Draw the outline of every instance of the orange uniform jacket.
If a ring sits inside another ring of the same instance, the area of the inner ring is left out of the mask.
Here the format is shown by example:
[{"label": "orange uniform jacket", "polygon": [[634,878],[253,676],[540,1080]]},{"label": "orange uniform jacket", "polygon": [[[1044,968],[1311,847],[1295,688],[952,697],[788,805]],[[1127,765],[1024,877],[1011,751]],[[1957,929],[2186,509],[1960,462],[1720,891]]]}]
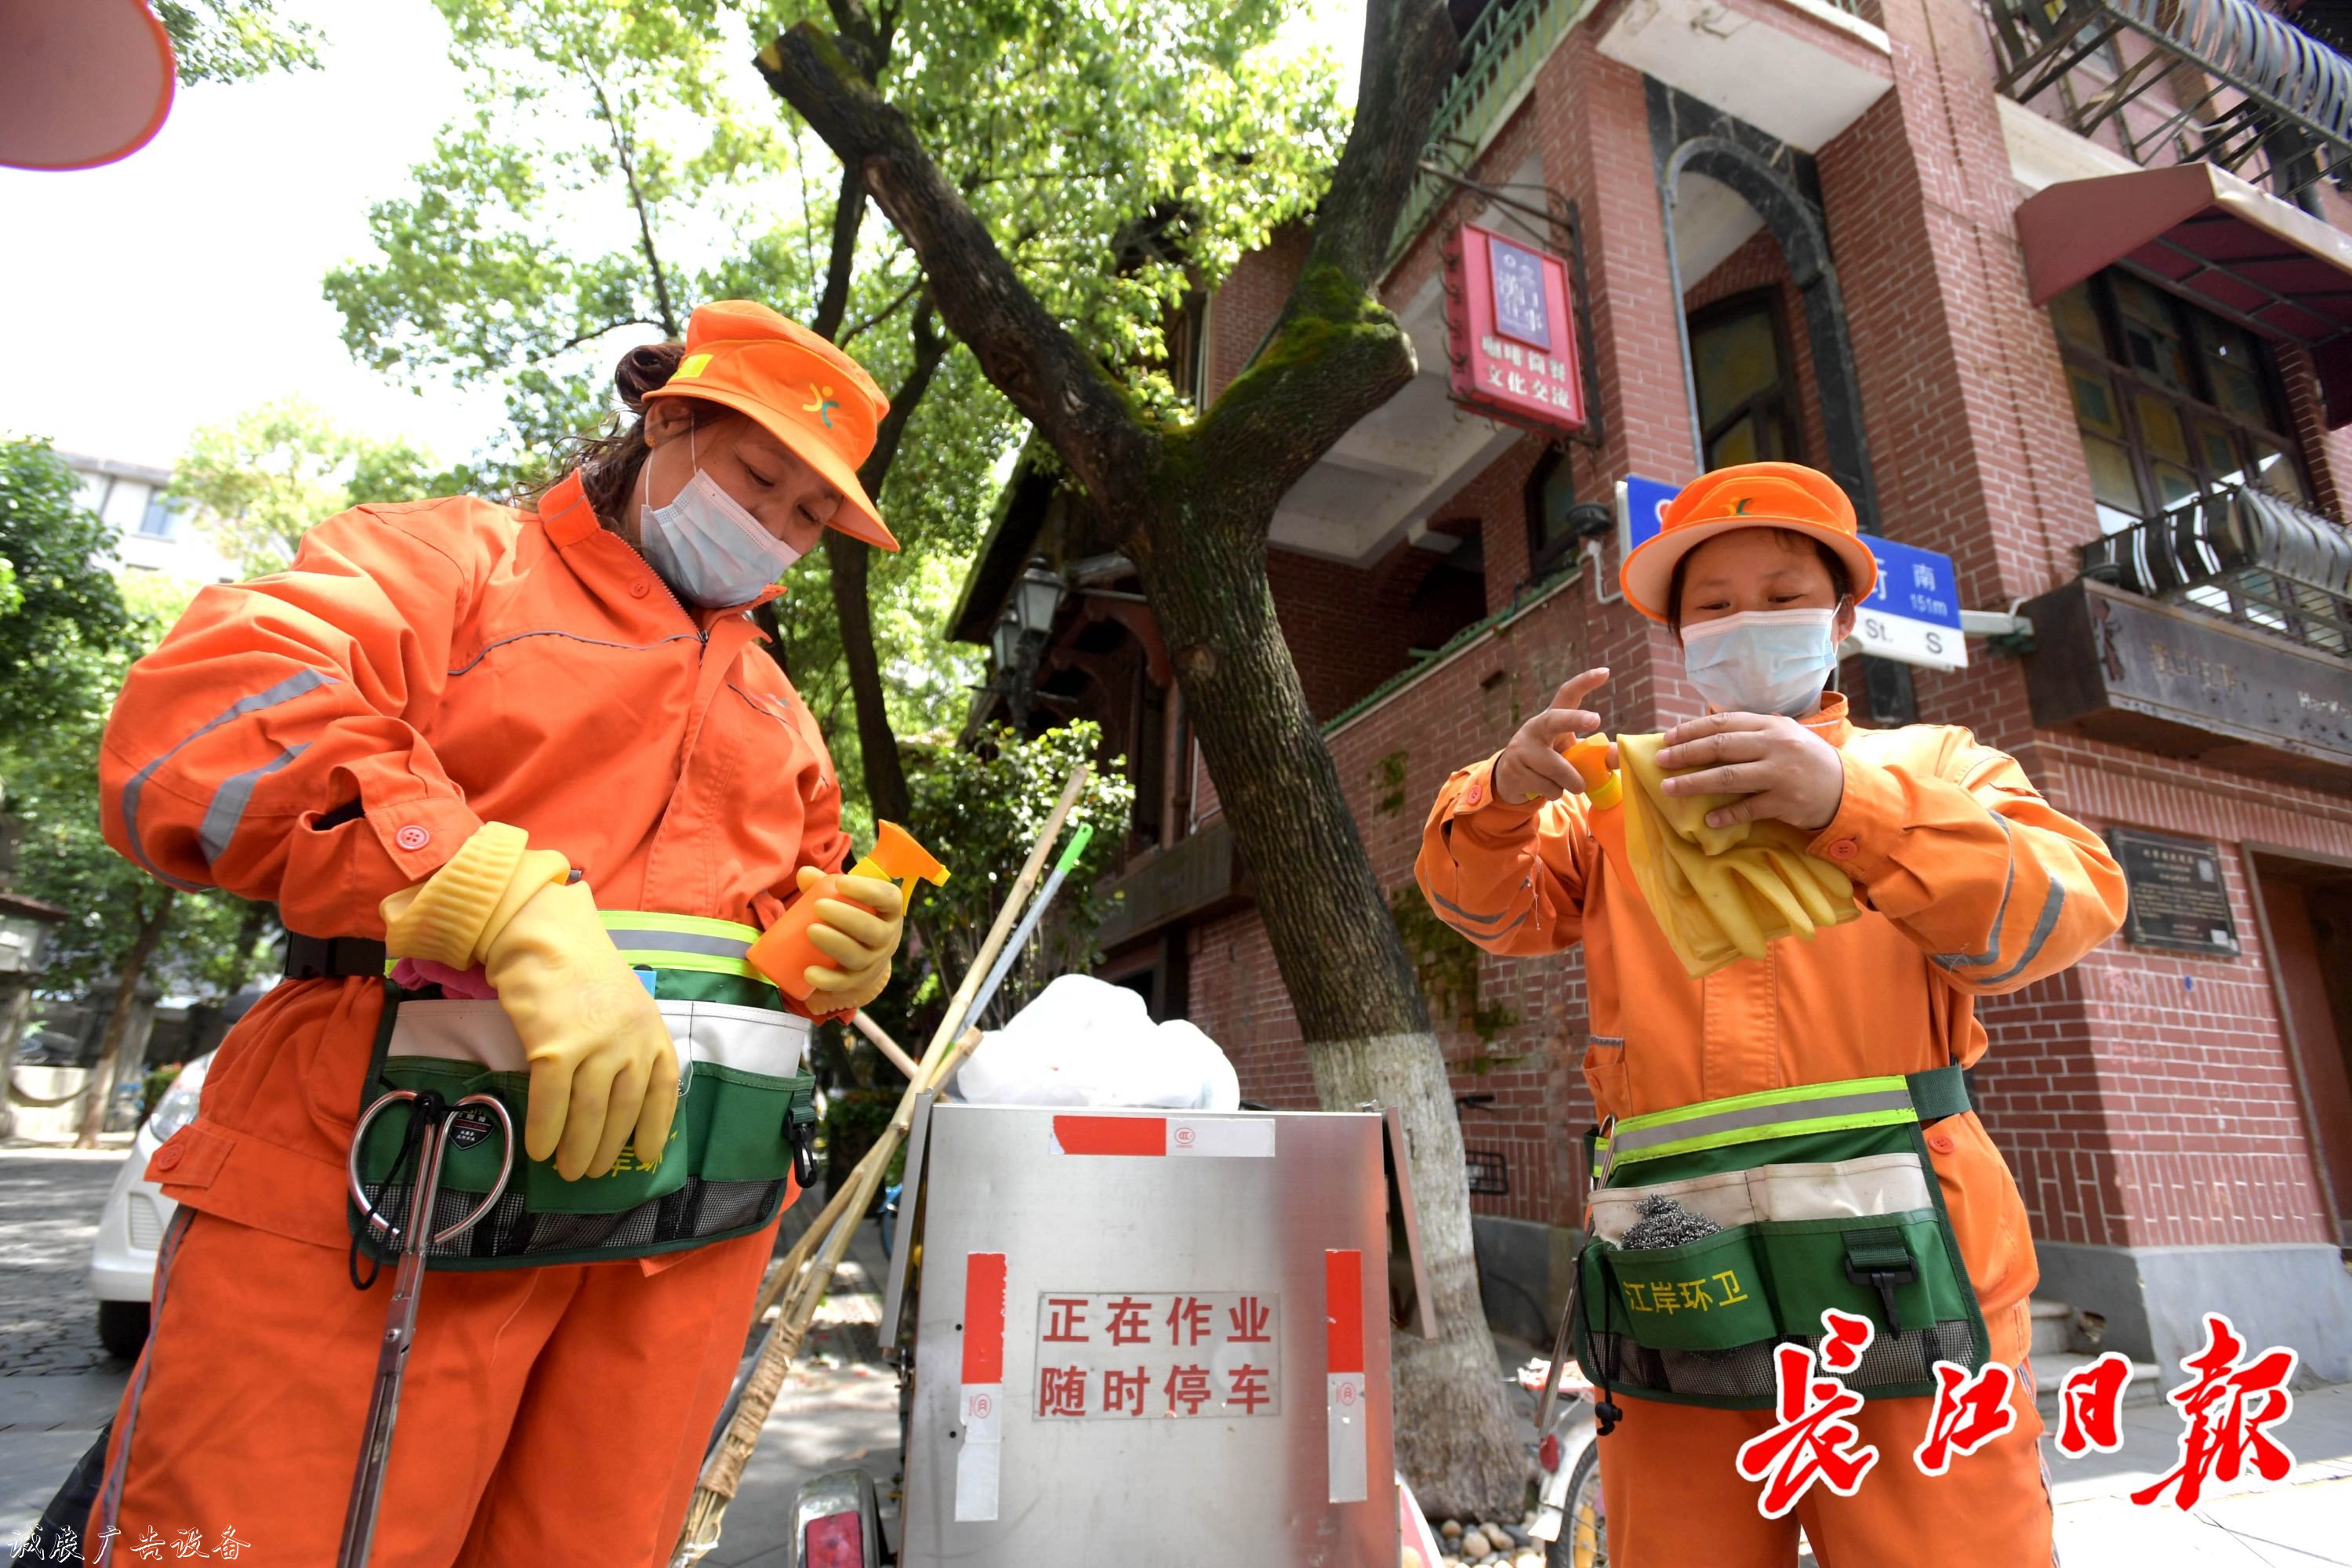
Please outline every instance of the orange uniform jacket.
[{"label": "orange uniform jacket", "polygon": [[[278,904],[286,927],[312,935],[382,938],[381,900],[433,874],[485,820],[512,823],[580,869],[601,907],[767,923],[793,891],[796,867],[844,868],[837,781],[819,731],[745,612],[688,612],[625,540],[601,528],[574,476],[548,492],[537,515],[467,499],[354,509],[311,530],[289,572],[203,591],[161,646],[133,667],[108,727],[100,769],[108,840],[146,869],[184,888],[214,887]],[[269,991],[226,1040],[206,1080],[200,1118],[156,1158],[153,1175],[180,1202],[293,1238],[341,1247],[346,1242],[342,1166],[383,1000],[380,983],[352,979],[285,984]]]},{"label": "orange uniform jacket", "polygon": [[[2119,928],[2126,900],[2121,872],[2099,838],[2044,802],[2014,761],[1957,727],[1923,725],[1877,731],[1850,725],[1843,698],[1832,695],[1807,726],[1841,750],[1846,781],[1838,814],[1809,847],[1852,876],[1864,909],[1860,919],[1691,981],[1629,878],[1605,859],[1582,795],[1535,807],[1496,800],[1490,758],[1453,775],[1430,813],[1415,872],[1440,918],[1487,952],[1528,957],[1584,943],[1591,1037],[1583,1069],[1601,1115],[1627,1117],[1760,1090],[1973,1063],[1987,1047],[1973,998],[2018,989],[2072,964]],[[1973,1112],[1936,1125],[1928,1146],[1987,1321],[1994,1359],[2015,1365],[2028,1348],[2027,1301],[2037,1274],[2026,1213],[2005,1163]]]}]

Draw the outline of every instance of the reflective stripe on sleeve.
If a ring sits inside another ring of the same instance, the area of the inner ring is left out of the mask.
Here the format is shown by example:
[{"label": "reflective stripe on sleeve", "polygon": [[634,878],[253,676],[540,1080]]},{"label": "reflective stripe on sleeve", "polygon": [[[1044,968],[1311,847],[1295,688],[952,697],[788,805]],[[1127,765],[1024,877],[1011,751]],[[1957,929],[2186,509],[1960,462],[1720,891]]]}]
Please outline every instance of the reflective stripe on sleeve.
[{"label": "reflective stripe on sleeve", "polygon": [[263,778],[287,766],[308,749],[308,742],[287,746],[276,759],[257,768],[229,777],[215,792],[199,828],[199,845],[208,865],[218,861],[236,832],[255,786]]},{"label": "reflective stripe on sleeve", "polygon": [[[235,720],[278,705],[322,687],[337,683],[337,677],[305,668],[260,691],[237,700],[223,711],[188,733],[126,781],[121,796],[128,847],[142,868],[167,884],[183,890],[200,890],[203,886],[169,876],[149,857],[138,826],[138,807],[146,782],[179,752],[214,730]],[[275,767],[290,759],[282,756]],[[210,826],[210,808],[205,824]]]}]

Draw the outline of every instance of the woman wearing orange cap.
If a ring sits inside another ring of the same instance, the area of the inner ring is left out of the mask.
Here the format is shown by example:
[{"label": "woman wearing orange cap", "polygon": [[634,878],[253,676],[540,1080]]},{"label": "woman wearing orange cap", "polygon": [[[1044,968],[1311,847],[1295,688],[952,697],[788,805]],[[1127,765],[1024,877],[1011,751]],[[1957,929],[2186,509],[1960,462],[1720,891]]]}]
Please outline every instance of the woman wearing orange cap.
[{"label": "woman wearing orange cap", "polygon": [[[1456,931],[1497,954],[1541,955],[1584,944],[1591,1035],[1583,1068],[1602,1122],[1577,1338],[1586,1373],[1608,1381],[1617,1420],[1601,1447],[1611,1563],[1636,1568],[1782,1568],[1796,1562],[1801,1525],[1823,1564],[2050,1562],[2053,1518],[2034,1442],[2042,1427],[2025,1378],[2010,1398],[2016,1424],[1930,1477],[1913,1461],[1929,1422],[1932,1363],[2022,1367],[2036,1269],[2027,1217],[2013,1179],[1969,1106],[1960,1071],[1987,1047],[1973,998],[2012,991],[2063,970],[2117,930],[2125,908],[2122,876],[2099,838],[2044,802],[2012,759],[1951,725],[1863,730],[1826,685],[1876,570],[1848,500],[1827,476],[1790,463],[1757,463],[1714,471],[1686,488],[1621,572],[1627,600],[1676,632],[1708,715],[1670,728],[1657,759],[1668,795],[1732,795],[1706,823],[1782,822],[1852,880],[1861,915],[1692,977],[1635,884],[1613,775],[1591,795],[1560,750],[1601,722],[1584,704],[1610,672],[1579,674],[1497,753],[1454,774],[1430,814],[1416,873],[1432,907]],[[1867,1399],[1852,1425],[1879,1457],[1849,1497],[1818,1485],[1775,1516],[1737,1466],[1740,1447],[1776,1426],[1773,1343],[1821,1336],[1824,1306],[1870,1322],[1875,1347],[1845,1382]],[[1633,1235],[1643,1215],[1681,1229]]]},{"label": "woman wearing orange cap", "polygon": [[[632,351],[615,377],[635,423],[584,450],[530,511],[465,499],[360,508],[316,526],[286,573],[204,591],[158,649],[133,668],[108,731],[100,773],[110,841],[159,879],[277,902],[289,935],[288,973],[223,1043],[195,1120],[155,1154],[149,1172],[181,1205],[158,1261],[151,1338],[117,1414],[90,1541],[231,1532],[270,1562],[334,1559],[386,1310],[344,1173],[351,1156],[371,1208],[397,1220],[407,1192],[400,1115],[378,1116],[354,1152],[357,1115],[391,1089],[502,1096],[522,1142],[505,1196],[481,1223],[435,1252],[392,1453],[373,1561],[403,1563],[665,1563],[744,1342],[753,1293],[808,1139],[807,1024],[869,1002],[887,982],[903,912],[892,884],[859,878],[819,907],[811,1005],[800,1007],[745,960],[751,942],[814,879],[846,866],[838,784],[821,735],[750,617],[825,527],[896,548],[856,477],[886,403],[854,361],[761,305],[726,300],[696,310],[685,342]],[[445,1215],[472,1208],[497,1178],[499,1139],[454,1146],[443,1180]]]}]

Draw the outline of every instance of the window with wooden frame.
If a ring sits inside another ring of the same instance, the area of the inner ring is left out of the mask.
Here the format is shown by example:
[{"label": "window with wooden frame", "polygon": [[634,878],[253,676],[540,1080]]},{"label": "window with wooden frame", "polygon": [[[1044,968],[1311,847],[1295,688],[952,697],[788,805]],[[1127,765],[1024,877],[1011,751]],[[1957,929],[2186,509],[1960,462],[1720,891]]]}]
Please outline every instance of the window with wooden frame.
[{"label": "window with wooden frame", "polygon": [[1529,579],[1542,578],[1567,562],[1577,546],[1569,513],[1576,502],[1572,464],[1565,450],[1556,446],[1545,453],[1532,470],[1525,489],[1525,506],[1528,533]]},{"label": "window with wooden frame", "polygon": [[1726,298],[1689,314],[1688,336],[1706,466],[1709,469],[1758,460],[1803,461],[1797,384],[1776,288],[1766,287]]},{"label": "window with wooden frame", "polygon": [[2298,506],[2310,506],[2309,494],[2274,363],[2257,335],[2126,272],[2111,268],[2053,298],[2049,308],[2062,351],[2102,533],[2118,532],[2197,495],[2250,483]]}]

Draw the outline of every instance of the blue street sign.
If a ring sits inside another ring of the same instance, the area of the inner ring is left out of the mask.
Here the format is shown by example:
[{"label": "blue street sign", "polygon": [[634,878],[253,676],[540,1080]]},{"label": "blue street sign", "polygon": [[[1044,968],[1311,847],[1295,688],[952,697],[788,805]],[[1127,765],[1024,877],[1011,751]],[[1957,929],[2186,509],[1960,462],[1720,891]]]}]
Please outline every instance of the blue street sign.
[{"label": "blue street sign", "polygon": [[1679,492],[1680,487],[1636,476],[1631,476],[1618,482],[1615,492],[1621,561],[1643,542],[1660,531],[1663,512]]},{"label": "blue street sign", "polygon": [[1960,630],[1960,609],[1955,569],[1949,556],[1873,535],[1864,535],[1880,568],[1878,581],[1872,594],[1860,605],[1854,635],[1866,653],[1938,669],[1954,670],[1966,667],[1965,641]]},{"label": "blue street sign", "polygon": [[1865,537],[1879,564],[1879,580],[1865,607],[1958,630],[1960,624],[1956,573],[1949,556],[1873,535]]}]

